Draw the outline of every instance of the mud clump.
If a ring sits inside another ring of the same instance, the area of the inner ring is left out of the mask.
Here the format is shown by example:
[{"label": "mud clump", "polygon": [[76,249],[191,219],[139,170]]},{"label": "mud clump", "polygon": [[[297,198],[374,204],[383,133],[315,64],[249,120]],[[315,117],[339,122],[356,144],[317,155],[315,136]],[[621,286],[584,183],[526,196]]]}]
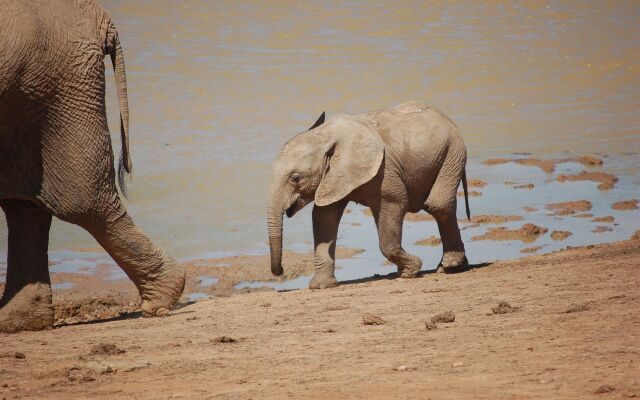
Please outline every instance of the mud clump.
[{"label": "mud clump", "polygon": [[583,218],[587,219],[588,218],[592,218],[594,215],[590,213],[580,213],[582,214],[577,214],[573,216],[576,218]]},{"label": "mud clump", "polygon": [[467,186],[470,187],[474,188],[474,187],[478,188],[482,188],[486,186],[487,184],[487,183],[481,180],[477,179],[470,179],[468,180],[467,181]]},{"label": "mud clump", "polygon": [[632,235],[631,234],[630,240],[640,240],[640,230],[635,231]]},{"label": "mud clump", "polygon": [[[417,213],[406,213],[404,219],[404,221],[416,222],[423,221],[434,221],[435,219],[429,214],[425,212],[421,212]],[[371,210],[367,208],[362,212],[366,215],[369,216],[373,216]]]},{"label": "mud clump", "polygon": [[563,312],[566,314],[582,312],[587,311],[591,308],[589,303],[582,303],[580,304],[572,304]]},{"label": "mud clump", "polygon": [[483,164],[491,166],[496,165],[503,164],[511,162],[519,164],[525,166],[534,166],[539,168],[543,171],[547,173],[552,173],[555,168],[555,161],[551,160],[543,160],[531,158],[519,159],[514,159],[497,158],[493,159],[489,159],[482,162]]},{"label": "mud clump", "polygon": [[504,301],[500,301],[497,306],[491,308],[491,312],[487,315],[497,315],[511,313],[515,312],[520,310],[520,307],[515,307],[510,305],[508,302]]},{"label": "mud clump", "polygon": [[433,236],[419,240],[415,242],[416,245],[429,246],[437,246],[441,244],[442,243],[440,238]]},{"label": "mud clump", "polygon": [[429,331],[437,329],[437,325],[435,322],[431,321],[426,321],[425,324],[425,329]]},{"label": "mud clump", "polygon": [[407,221],[415,222],[422,221],[434,221],[435,219],[429,214],[425,212],[423,213],[407,213],[405,216],[404,220]]},{"label": "mud clump", "polygon": [[98,355],[115,355],[122,354],[126,352],[126,350],[118,348],[115,344],[109,343],[101,343],[93,346],[88,354],[93,356]]},{"label": "mud clump", "polygon": [[471,222],[481,224],[500,224],[505,223],[511,221],[516,221],[523,220],[522,216],[512,215],[508,215],[504,216],[500,215],[478,215],[471,218]]},{"label": "mud clump", "polygon": [[557,161],[557,163],[569,162],[573,162],[582,164],[586,166],[599,166],[603,165],[603,160],[600,158],[594,156],[588,155],[587,156],[583,156],[563,159]]},{"label": "mud clump", "polygon": [[27,357],[26,356],[23,352],[13,351],[8,351],[10,352],[6,352],[0,353],[0,358],[7,358],[24,359]]},{"label": "mud clump", "polygon": [[68,324],[119,317],[139,310],[139,301],[110,295],[105,297],[66,302],[54,305],[57,324]]},{"label": "mud clump", "polygon": [[514,189],[532,189],[536,186],[535,185],[531,183],[526,183],[528,184],[521,184],[513,186]]},{"label": "mud clump", "polygon": [[596,394],[602,394],[609,393],[615,391],[615,389],[613,386],[606,384],[600,386],[593,392]]},{"label": "mud clump", "polygon": [[572,232],[568,231],[563,231],[554,230],[551,234],[551,238],[556,241],[559,241],[564,240],[568,237],[572,235]]},{"label": "mud clump", "polygon": [[[471,197],[477,197],[482,196],[482,192],[476,191],[470,190],[472,191],[468,191],[468,196]],[[458,192],[457,195],[459,197],[464,197],[464,192]]]},{"label": "mud clump", "polygon": [[533,212],[538,211],[538,209],[533,207],[528,206],[524,206],[523,209],[528,212]]},{"label": "mud clump", "polygon": [[583,212],[588,211],[592,209],[592,203],[587,200],[580,200],[578,201],[562,202],[546,204],[546,208],[549,210],[554,211],[554,215],[569,215],[574,214],[578,212]]},{"label": "mud clump", "polygon": [[534,253],[542,249],[542,246],[534,246],[530,247],[524,248],[520,250],[520,253]]},{"label": "mud clump", "polygon": [[363,325],[383,325],[387,322],[386,321],[380,317],[372,314],[367,314],[362,315],[362,319]]},{"label": "mud clump", "polygon": [[592,219],[592,222],[598,222],[609,223],[613,223],[615,220],[616,219],[612,216],[605,216],[601,217],[597,217]]},{"label": "mud clump", "polygon": [[94,371],[88,369],[75,366],[69,369],[67,373],[67,378],[69,382],[73,382],[84,383],[91,382],[96,380]]},{"label": "mud clump", "polygon": [[521,228],[510,230],[503,227],[490,228],[487,232],[482,235],[472,237],[472,240],[519,240],[528,243],[535,241],[540,235],[545,234],[549,229],[542,227],[530,223],[526,223]]},{"label": "mud clump", "polygon": [[633,200],[629,200],[621,201],[617,202],[612,205],[612,209],[621,211],[624,210],[631,210],[638,209],[638,206],[639,200],[635,199],[631,199]]},{"label": "mud clump", "polygon": [[610,227],[606,226],[595,226],[597,227],[590,232],[597,233],[599,233],[610,232],[614,230]]},{"label": "mud clump", "polygon": [[600,172],[591,172],[583,171],[579,173],[573,175],[561,174],[555,179],[559,182],[564,183],[564,182],[583,181],[587,180],[592,181],[599,182],[598,189],[602,191],[612,189],[618,181],[617,177],[613,175]]},{"label": "mud clump", "polygon": [[431,322],[435,324],[440,323],[451,323],[455,321],[455,316],[453,312],[451,311],[447,311],[436,315],[431,318]]},{"label": "mud clump", "polygon": [[210,340],[211,343],[233,343],[237,342],[237,339],[227,336],[219,336],[215,338]]}]

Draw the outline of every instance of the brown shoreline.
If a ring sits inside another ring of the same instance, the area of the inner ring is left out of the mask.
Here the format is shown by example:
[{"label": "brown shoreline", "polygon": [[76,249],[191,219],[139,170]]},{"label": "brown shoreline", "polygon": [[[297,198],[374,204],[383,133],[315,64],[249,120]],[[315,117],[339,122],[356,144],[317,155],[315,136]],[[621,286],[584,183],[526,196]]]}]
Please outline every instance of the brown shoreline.
[{"label": "brown shoreline", "polygon": [[[311,398],[423,398],[426,392],[433,398],[503,398],[507,392],[510,398],[591,398],[603,387],[612,388],[615,397],[640,397],[640,343],[628,335],[637,330],[637,314],[640,304],[637,288],[640,283],[640,240],[634,240],[568,249],[552,253],[476,266],[473,271],[454,274],[427,274],[415,279],[367,279],[323,291],[297,290],[283,293],[267,292],[217,298],[183,306],[162,319],[143,319],[132,313],[111,321],[62,327],[50,331],[1,335],[0,380],[0,395],[9,398],[36,398],[65,399],[73,397],[100,399],[139,398]],[[455,322],[438,324],[426,331],[425,320],[449,310]],[[496,314],[492,310],[504,301],[518,311]],[[363,314],[376,315],[384,324],[363,325]]]}]

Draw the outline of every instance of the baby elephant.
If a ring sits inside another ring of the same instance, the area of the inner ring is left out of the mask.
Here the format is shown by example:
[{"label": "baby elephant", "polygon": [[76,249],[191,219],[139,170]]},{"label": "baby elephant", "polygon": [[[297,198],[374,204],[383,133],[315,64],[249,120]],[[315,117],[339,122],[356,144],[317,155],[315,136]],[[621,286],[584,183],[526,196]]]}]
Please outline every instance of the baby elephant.
[{"label": "baby elephant", "polygon": [[390,109],[355,115],[339,115],[324,122],[324,113],[310,129],[287,142],[274,163],[268,211],[268,226],[271,256],[271,270],[274,275],[282,275],[282,221],[284,212],[289,218],[311,201],[315,202],[312,215],[315,251],[314,260],[316,272],[309,286],[313,289],[332,287],[338,285],[334,273],[336,240],[340,219],[348,202],[353,201],[367,206],[371,209],[378,231],[380,249],[385,257],[397,266],[400,277],[409,278],[416,276],[422,265],[420,258],[406,252],[401,245],[403,220],[406,213],[425,210],[433,216],[437,222],[443,245],[443,257],[440,265],[445,269],[466,265],[467,261],[457,222],[456,209],[456,192],[461,179],[463,184],[468,218],[469,212],[465,172],[466,149],[457,127],[450,119],[436,109],[419,102],[407,102]]}]

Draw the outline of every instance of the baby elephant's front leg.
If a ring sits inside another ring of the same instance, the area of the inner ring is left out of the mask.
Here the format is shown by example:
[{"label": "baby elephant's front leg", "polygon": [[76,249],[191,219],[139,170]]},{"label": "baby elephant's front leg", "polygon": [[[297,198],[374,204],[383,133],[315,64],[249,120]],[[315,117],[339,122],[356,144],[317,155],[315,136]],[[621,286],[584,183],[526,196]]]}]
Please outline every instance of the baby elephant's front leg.
[{"label": "baby elephant's front leg", "polygon": [[337,234],[341,217],[347,204],[347,201],[341,201],[324,207],[314,206],[312,217],[314,237],[314,259],[315,273],[309,284],[309,289],[322,289],[337,286],[337,280],[334,273],[335,267],[335,253]]},{"label": "baby elephant's front leg", "polygon": [[[416,276],[422,267],[422,260],[418,257],[406,252],[401,246],[402,234],[402,228],[405,212],[399,205],[392,203],[383,204],[376,219],[376,223],[378,228],[379,242],[381,251],[386,258],[397,266],[399,276],[403,278],[412,278]],[[373,210],[374,216],[377,214]]]}]

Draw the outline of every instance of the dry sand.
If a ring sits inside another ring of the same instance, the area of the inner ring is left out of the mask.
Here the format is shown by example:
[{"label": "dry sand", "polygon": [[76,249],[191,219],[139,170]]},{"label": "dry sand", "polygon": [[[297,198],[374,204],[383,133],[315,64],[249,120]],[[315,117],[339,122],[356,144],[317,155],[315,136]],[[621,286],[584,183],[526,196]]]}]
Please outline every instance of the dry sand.
[{"label": "dry sand", "polygon": [[[284,293],[268,292],[242,294],[184,305],[164,319],[141,319],[135,312],[119,319],[67,326],[43,332],[0,335],[0,397],[31,399],[35,398],[150,399],[166,398],[241,399],[307,398],[312,399],[355,398],[378,399],[540,398],[551,399],[624,398],[640,396],[640,293],[640,240],[568,249],[555,253],[478,266],[470,271],[453,274],[427,274],[412,280],[378,278],[354,282],[323,291],[298,290]],[[454,323],[431,322],[431,318],[451,310]],[[381,324],[364,325],[372,317]]]}]

